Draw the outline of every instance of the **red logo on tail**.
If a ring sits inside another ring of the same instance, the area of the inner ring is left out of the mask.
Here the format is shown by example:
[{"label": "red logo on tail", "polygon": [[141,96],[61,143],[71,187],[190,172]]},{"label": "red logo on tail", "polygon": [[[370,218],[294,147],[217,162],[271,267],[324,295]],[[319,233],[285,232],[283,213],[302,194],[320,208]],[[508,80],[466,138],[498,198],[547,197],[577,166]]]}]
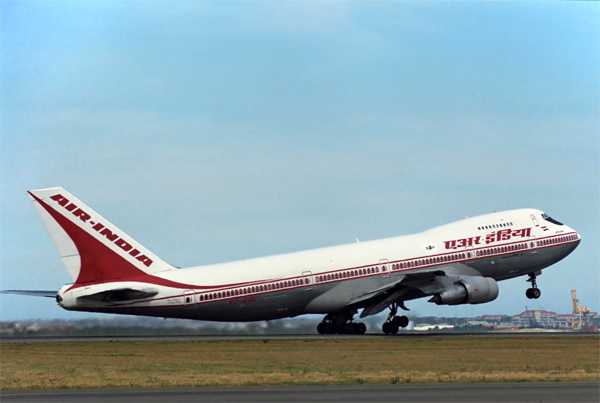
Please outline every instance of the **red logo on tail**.
[{"label": "red logo on tail", "polygon": [[121,238],[118,234],[113,232],[100,223],[94,223],[93,221],[89,221],[91,216],[73,203],[70,203],[69,200],[60,194],[57,194],[49,198],[55,201],[64,208],[75,216],[80,218],[82,222],[92,225],[92,229],[98,232],[123,250],[128,253],[149,268],[153,262],[150,258],[145,255]]}]

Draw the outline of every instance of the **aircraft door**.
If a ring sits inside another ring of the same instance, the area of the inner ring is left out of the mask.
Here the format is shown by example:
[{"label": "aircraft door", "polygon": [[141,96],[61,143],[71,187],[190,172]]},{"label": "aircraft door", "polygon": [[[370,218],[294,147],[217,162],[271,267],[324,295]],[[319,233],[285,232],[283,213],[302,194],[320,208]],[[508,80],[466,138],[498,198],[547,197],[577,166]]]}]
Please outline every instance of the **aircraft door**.
[{"label": "aircraft door", "polygon": [[537,243],[536,236],[534,235],[532,236],[530,236],[528,240],[528,244],[530,251],[531,254],[536,254],[537,252]]},{"label": "aircraft door", "polygon": [[195,298],[194,291],[195,290],[185,290],[184,293],[184,305],[186,309],[190,309],[194,307]]},{"label": "aircraft door", "polygon": [[302,275],[303,283],[304,281],[305,290],[308,291],[313,290],[314,286],[313,285],[313,279],[312,272],[310,271],[303,271]]},{"label": "aircraft door", "polygon": [[467,246],[465,249],[467,260],[467,264],[469,264],[471,265],[475,263],[475,252],[473,246]]},{"label": "aircraft door", "polygon": [[539,227],[539,224],[536,218],[535,214],[531,214],[530,216],[532,220],[533,224],[534,222],[535,227]]},{"label": "aircraft door", "polygon": [[381,259],[380,262],[382,274],[383,279],[384,278],[389,278],[391,273],[391,266],[389,263],[388,259]]}]

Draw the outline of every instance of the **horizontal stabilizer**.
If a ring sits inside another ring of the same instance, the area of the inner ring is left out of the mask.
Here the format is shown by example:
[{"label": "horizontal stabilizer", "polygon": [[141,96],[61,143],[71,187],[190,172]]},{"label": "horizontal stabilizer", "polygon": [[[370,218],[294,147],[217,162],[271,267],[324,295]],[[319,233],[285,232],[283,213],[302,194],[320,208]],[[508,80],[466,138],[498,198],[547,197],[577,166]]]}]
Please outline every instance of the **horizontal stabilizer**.
[{"label": "horizontal stabilizer", "polygon": [[0,291],[0,294],[14,294],[30,296],[43,297],[56,298],[57,294],[57,291],[48,291],[26,290],[2,290],[4,291]]},{"label": "horizontal stabilizer", "polygon": [[140,290],[129,288],[119,288],[121,289],[116,289],[104,291],[89,295],[78,297],[79,299],[108,302],[118,302],[141,299],[150,298],[158,294],[158,291],[154,290]]}]

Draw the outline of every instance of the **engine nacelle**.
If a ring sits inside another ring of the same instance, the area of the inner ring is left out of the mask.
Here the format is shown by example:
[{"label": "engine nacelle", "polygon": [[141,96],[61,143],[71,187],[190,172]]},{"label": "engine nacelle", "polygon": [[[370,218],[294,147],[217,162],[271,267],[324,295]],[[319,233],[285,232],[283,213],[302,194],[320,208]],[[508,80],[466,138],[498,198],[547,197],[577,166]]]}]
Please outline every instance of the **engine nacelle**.
[{"label": "engine nacelle", "polygon": [[461,279],[456,285],[438,291],[428,302],[434,302],[439,305],[477,304],[489,302],[495,300],[499,293],[499,288],[497,283],[494,279],[486,277],[469,277]]}]

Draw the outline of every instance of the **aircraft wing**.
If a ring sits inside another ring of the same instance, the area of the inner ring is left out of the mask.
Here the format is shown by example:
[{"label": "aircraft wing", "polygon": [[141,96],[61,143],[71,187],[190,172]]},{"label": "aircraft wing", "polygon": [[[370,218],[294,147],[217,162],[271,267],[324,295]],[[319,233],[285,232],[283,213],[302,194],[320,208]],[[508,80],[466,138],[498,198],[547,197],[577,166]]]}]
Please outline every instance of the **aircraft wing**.
[{"label": "aircraft wing", "polygon": [[412,282],[431,280],[435,279],[435,277],[440,276],[446,276],[448,275],[447,271],[450,272],[450,270],[442,270],[437,269],[433,270],[429,270],[420,272],[406,274],[404,278],[399,282],[407,285]]},{"label": "aircraft wing", "polygon": [[375,298],[379,296],[396,287],[401,283],[404,278],[403,278],[395,282],[387,284],[384,286],[369,292],[356,297],[351,300],[347,305],[352,305],[371,299]]},{"label": "aircraft wing", "polygon": [[404,285],[408,285],[413,282],[432,280],[437,276],[447,276],[446,271],[437,269],[433,270],[428,270],[404,274],[395,282],[387,284],[384,286],[354,298],[348,305],[353,305],[360,302],[374,298],[400,286]]},{"label": "aircraft wing", "polygon": [[4,291],[0,291],[1,294],[14,294],[30,296],[43,297],[56,298],[57,294],[57,291],[49,291],[27,290],[2,290]]},{"label": "aircraft wing", "polygon": [[428,269],[402,274],[398,280],[385,286],[354,298],[348,305],[354,305],[358,304],[365,307],[360,316],[361,318],[379,313],[395,302],[399,304],[401,308],[408,310],[403,303],[404,299],[411,291],[420,290],[422,285],[430,281],[434,281],[437,276],[447,276],[457,274],[457,270],[453,267],[449,266],[441,269]]}]

